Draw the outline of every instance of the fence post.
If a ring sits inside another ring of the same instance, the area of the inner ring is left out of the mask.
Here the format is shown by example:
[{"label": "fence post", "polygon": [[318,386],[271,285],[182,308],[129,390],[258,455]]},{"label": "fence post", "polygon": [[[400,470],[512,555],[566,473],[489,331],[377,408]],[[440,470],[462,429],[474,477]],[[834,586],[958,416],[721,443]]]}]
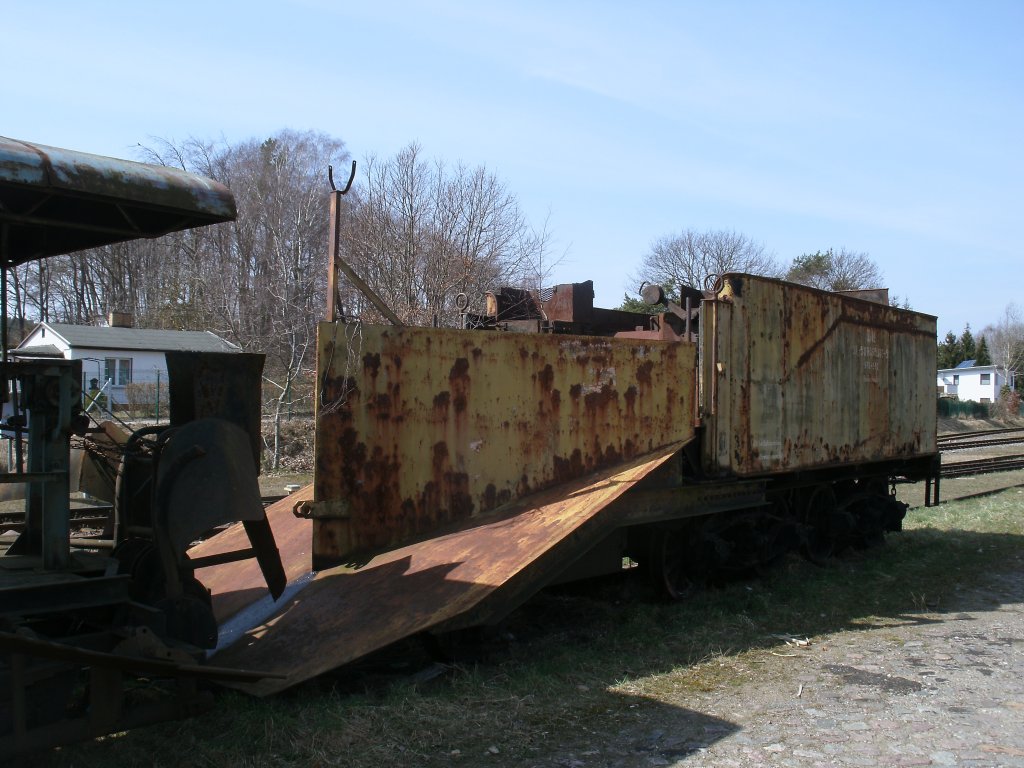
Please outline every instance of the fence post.
[{"label": "fence post", "polygon": [[155,402],[155,419],[158,424],[160,420],[160,398],[161,376],[160,369],[156,369],[156,391]]}]

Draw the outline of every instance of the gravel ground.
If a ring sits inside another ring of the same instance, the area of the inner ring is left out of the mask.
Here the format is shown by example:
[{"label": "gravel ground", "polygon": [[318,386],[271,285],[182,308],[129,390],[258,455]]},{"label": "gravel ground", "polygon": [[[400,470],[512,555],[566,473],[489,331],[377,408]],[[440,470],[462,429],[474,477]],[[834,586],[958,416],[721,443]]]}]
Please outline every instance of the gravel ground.
[{"label": "gravel ground", "polygon": [[534,765],[579,768],[594,766],[684,766],[688,768],[734,766],[1024,766],[1024,554],[1010,570],[994,577],[982,588],[961,591],[943,612],[914,613],[895,623],[839,633],[810,642],[795,641],[787,652],[770,656],[743,685],[705,694],[686,693],[671,702],[636,699],[636,726],[580,741],[588,746],[562,751]]}]

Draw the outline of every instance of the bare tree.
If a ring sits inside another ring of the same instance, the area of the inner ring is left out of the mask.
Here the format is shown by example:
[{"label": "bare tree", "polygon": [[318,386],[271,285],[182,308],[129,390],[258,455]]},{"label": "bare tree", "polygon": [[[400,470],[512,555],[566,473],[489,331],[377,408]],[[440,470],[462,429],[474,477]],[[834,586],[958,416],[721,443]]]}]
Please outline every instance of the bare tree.
[{"label": "bare tree", "polygon": [[174,272],[165,275],[164,321],[172,318],[221,332],[247,349],[268,355],[264,378],[274,392],[271,405],[274,418],[272,466],[280,464],[280,421],[300,397],[309,397],[317,321],[322,317],[325,300],[328,203],[327,166],[339,166],[349,158],[342,142],[324,134],[284,130],[268,138],[230,145],[191,140],[179,146],[164,142],[151,158],[201,173],[225,183],[235,195],[239,218],[233,223],[179,233],[167,241],[176,254]]},{"label": "bare tree", "polygon": [[13,347],[25,337],[27,330],[28,308],[34,304],[29,294],[33,272],[41,261],[29,262],[9,268],[7,290],[8,321],[13,321],[8,325],[9,341]]},{"label": "bare tree", "polygon": [[240,217],[219,246],[222,267],[217,306],[226,308],[223,315],[235,337],[247,347],[266,352],[269,364],[265,377],[277,392],[274,399],[273,466],[280,464],[280,421],[294,401],[301,376],[313,367],[316,324],[322,316],[325,301],[328,194],[326,166],[342,164],[348,157],[341,142],[321,134],[284,131],[264,141],[237,145],[217,160],[221,170],[232,179]]},{"label": "bare tree", "polygon": [[986,340],[993,363],[1007,371],[1011,371],[1016,373],[1024,371],[1024,321],[1018,308],[1013,302],[1005,307],[1002,315],[998,321],[985,327],[981,334]]},{"label": "bare tree", "polygon": [[[18,313],[88,324],[111,309],[132,312],[142,327],[214,330],[250,350],[267,354],[265,379],[274,392],[271,405],[277,426],[301,390],[309,397],[316,327],[326,305],[327,235],[329,199],[326,166],[340,167],[349,158],[342,141],[320,133],[285,131],[267,138],[239,143],[159,140],[141,150],[146,161],[174,166],[219,180],[234,192],[239,215],[235,222],[173,233],[162,238],[115,244],[19,267],[9,285],[10,301]],[[540,286],[557,262],[550,259],[547,221],[539,231],[530,226],[506,184],[485,168],[425,161],[420,147],[412,143],[391,159],[366,161],[354,188],[343,200],[344,254],[405,322],[455,324],[458,314],[454,296],[464,292],[474,299],[499,284]],[[376,320],[373,309],[342,282],[343,308],[350,317]],[[279,457],[279,429],[274,429],[274,465]]]},{"label": "bare tree", "polygon": [[739,233],[722,230],[710,230],[703,232],[688,229],[676,234],[663,237],[655,241],[643,259],[638,273],[633,279],[638,283],[645,281],[660,284],[671,294],[677,294],[681,286],[703,288],[720,274],[732,271],[776,277],[781,276],[781,268],[774,256],[764,246]]},{"label": "bare tree", "polygon": [[856,253],[842,248],[836,252],[831,248],[824,252],[818,251],[812,254],[804,254],[795,258],[786,275],[787,280],[830,291],[845,291],[881,287],[883,282],[881,271],[866,253]]},{"label": "bare tree", "polygon": [[[346,255],[360,273],[405,323],[454,325],[458,312],[453,299],[461,292],[473,298],[500,284],[541,284],[554,264],[548,260],[549,238],[546,221],[541,231],[532,228],[504,183],[484,167],[448,166],[442,161],[425,161],[421,147],[413,142],[390,159],[367,158],[344,231]],[[342,297],[347,314],[375,320],[375,313],[361,297],[349,290]]]}]

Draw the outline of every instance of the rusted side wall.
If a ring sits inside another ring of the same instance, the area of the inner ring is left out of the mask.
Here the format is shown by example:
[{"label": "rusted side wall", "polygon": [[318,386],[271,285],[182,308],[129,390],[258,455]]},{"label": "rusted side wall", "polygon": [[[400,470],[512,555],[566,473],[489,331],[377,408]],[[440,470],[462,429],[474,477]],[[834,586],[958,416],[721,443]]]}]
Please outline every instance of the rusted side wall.
[{"label": "rusted side wall", "polygon": [[919,456],[936,451],[936,415],[934,397],[936,326],[934,317],[779,281],[745,275],[725,275],[715,302],[705,306],[703,386],[703,408],[709,428],[705,436],[705,469],[711,473],[747,475],[805,469],[851,462],[868,462]]},{"label": "rusted side wall", "polygon": [[322,324],[319,329],[318,409],[316,435],[315,499],[335,506],[314,522],[314,559],[323,562],[408,541],[536,491],[639,456],[693,435],[696,346],[591,337],[493,333],[437,329]]}]

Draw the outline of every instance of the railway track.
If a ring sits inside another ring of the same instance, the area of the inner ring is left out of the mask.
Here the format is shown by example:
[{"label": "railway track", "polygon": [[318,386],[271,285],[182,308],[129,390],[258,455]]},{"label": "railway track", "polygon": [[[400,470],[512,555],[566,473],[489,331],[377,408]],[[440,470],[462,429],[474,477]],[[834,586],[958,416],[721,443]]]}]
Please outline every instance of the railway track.
[{"label": "railway track", "polygon": [[[984,430],[940,436],[937,441],[938,447],[943,456],[959,451],[1014,445],[1024,443],[1024,428],[1014,427]],[[945,478],[960,477],[1024,469],[1024,454],[1015,453],[943,462],[941,476]]]},{"label": "railway track", "polygon": [[1024,433],[1024,427],[1009,427],[1005,428],[1001,428],[978,430],[973,430],[965,432],[956,432],[938,436],[937,440],[941,444],[945,441],[955,440],[972,437],[982,437],[999,434],[1004,434],[1016,432]]},{"label": "railway track", "polygon": [[1014,454],[1002,456],[990,457],[981,459],[946,463],[942,465],[941,474],[942,478],[956,477],[1024,469],[1024,454]]},{"label": "railway track", "polygon": [[940,436],[937,440],[938,447],[943,452],[1004,445],[1009,445],[1024,442],[1024,428],[1005,428],[970,432]]},{"label": "railway track", "polygon": [[[87,529],[103,528],[109,517],[111,507],[107,505],[76,508],[72,508],[69,524],[72,531],[79,531]],[[20,531],[24,528],[25,514],[23,510],[0,512],[0,531]]]}]

